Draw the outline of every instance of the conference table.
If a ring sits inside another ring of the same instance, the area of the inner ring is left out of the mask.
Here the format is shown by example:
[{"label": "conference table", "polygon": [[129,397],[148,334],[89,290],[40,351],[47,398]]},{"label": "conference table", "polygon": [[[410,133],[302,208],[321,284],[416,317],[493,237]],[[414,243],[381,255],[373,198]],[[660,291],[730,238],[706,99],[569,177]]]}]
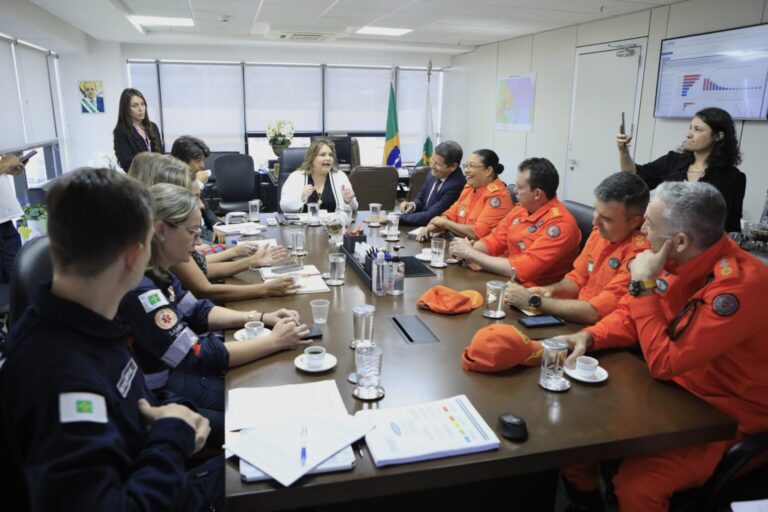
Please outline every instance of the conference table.
[{"label": "conference table", "polygon": [[[565,465],[596,462],[729,438],[735,434],[735,422],[677,385],[653,379],[642,359],[626,351],[607,351],[596,354],[602,367],[608,371],[610,377],[602,384],[585,384],[571,379],[571,390],[561,393],[548,392],[538,386],[539,368],[520,367],[494,374],[467,372],[460,367],[461,354],[479,328],[498,322],[512,322],[532,338],[538,339],[578,331],[578,324],[526,330],[516,322],[522,313],[505,307],[506,319],[490,320],[481,315],[483,307],[466,314],[448,316],[417,309],[417,299],[430,288],[440,283],[457,290],[475,289],[485,296],[486,281],[500,279],[496,274],[472,271],[457,264],[434,270],[436,276],[406,278],[403,296],[374,296],[347,261],[345,285],[332,287],[330,293],[307,294],[229,303],[233,309],[269,311],[282,307],[298,310],[303,320],[312,324],[310,300],[325,297],[331,302],[327,324],[320,326],[324,335],[318,342],[339,359],[336,366],[323,374],[309,374],[296,369],[293,362],[299,351],[282,352],[227,372],[226,389],[315,382],[322,379],[335,379],[349,414],[364,409],[413,405],[464,394],[501,439],[499,450],[380,468],[376,467],[362,442],[356,451],[356,466],[352,471],[306,476],[287,489],[275,482],[242,483],[236,460],[226,461],[227,510],[282,509],[337,503],[392,494],[433,489],[555,469]],[[354,369],[354,351],[348,347],[352,336],[352,307],[365,303],[375,306],[375,342],[384,349],[381,383],[387,394],[378,402],[364,402],[352,397],[353,386],[345,379]],[[404,340],[391,317],[406,314],[418,315],[438,339],[438,343],[414,344]],[[330,244],[323,227],[305,227],[308,254],[303,262],[328,270],[327,255],[338,250]],[[520,444],[502,438],[497,417],[509,411],[526,420],[530,438]],[[400,241],[402,255],[415,255],[428,246],[406,237],[407,228],[402,227]],[[231,278],[228,282],[261,282],[257,273],[248,271]],[[270,227],[264,235],[282,242],[283,227]],[[366,228],[371,234],[379,236],[376,228]],[[227,341],[233,340],[233,332],[227,332]],[[358,212],[359,220],[368,214]]]}]

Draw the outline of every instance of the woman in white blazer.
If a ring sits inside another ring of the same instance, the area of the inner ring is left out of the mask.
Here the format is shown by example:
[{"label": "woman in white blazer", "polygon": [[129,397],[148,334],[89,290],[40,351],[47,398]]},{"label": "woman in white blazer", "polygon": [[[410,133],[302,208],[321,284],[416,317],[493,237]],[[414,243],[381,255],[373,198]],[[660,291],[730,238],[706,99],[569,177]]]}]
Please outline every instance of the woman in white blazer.
[{"label": "woman in white blazer", "polygon": [[320,208],[332,213],[340,204],[347,204],[355,211],[358,205],[352,187],[346,174],[337,170],[335,166],[335,148],[333,142],[328,140],[319,140],[311,143],[303,163],[300,167],[289,175],[282,188],[280,204],[282,211],[287,213],[306,212],[306,203],[315,202],[319,203]]}]

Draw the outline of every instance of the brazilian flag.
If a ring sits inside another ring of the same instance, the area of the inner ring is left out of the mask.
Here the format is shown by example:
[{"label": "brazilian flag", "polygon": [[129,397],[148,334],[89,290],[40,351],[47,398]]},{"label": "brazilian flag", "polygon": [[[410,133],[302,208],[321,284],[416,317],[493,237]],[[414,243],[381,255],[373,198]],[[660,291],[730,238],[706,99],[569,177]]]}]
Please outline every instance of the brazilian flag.
[{"label": "brazilian flag", "polygon": [[390,84],[390,89],[388,110],[386,130],[386,137],[383,164],[397,168],[401,168],[400,141],[397,117],[394,84]]}]

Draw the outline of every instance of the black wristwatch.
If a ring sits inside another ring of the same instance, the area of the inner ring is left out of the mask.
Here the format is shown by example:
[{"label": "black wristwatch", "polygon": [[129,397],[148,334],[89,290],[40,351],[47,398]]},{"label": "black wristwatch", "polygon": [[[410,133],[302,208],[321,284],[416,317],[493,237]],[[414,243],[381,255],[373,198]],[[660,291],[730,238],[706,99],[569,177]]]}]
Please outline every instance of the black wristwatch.
[{"label": "black wristwatch", "polygon": [[650,290],[656,288],[657,284],[655,279],[651,278],[652,279],[636,280],[630,280],[628,284],[628,293],[631,295],[636,297],[646,290]]},{"label": "black wristwatch", "polygon": [[530,296],[528,300],[528,304],[530,308],[538,309],[540,308],[542,303],[542,298],[539,296],[534,294]]}]

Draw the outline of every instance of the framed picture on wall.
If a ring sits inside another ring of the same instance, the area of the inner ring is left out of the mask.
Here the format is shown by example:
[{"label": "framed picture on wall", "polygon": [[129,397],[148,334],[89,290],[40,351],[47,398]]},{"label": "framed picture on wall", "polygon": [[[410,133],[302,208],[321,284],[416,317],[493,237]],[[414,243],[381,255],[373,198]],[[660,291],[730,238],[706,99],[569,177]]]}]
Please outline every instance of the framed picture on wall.
[{"label": "framed picture on wall", "polygon": [[81,112],[87,114],[105,113],[103,94],[103,82],[100,80],[79,81],[79,91],[81,95]]}]

